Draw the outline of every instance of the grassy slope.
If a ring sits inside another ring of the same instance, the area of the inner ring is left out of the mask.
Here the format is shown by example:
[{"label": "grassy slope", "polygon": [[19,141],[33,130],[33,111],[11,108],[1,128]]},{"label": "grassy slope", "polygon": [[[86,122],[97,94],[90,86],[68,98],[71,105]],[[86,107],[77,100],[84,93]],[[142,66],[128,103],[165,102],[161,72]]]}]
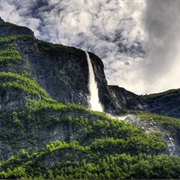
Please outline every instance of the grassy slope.
[{"label": "grassy slope", "polygon": [[[66,123],[72,126],[77,131],[78,135],[72,140],[61,141],[57,140],[50,142],[43,148],[33,152],[27,152],[23,150],[18,154],[10,157],[7,161],[1,161],[1,169],[0,178],[18,178],[22,177],[55,178],[76,179],[83,178],[97,179],[130,178],[180,178],[180,158],[177,156],[169,156],[161,154],[166,150],[166,146],[160,139],[155,136],[147,134],[143,130],[123,121],[112,119],[101,113],[88,110],[83,107],[70,104],[66,105],[60,104],[52,104],[45,102],[40,102],[34,101],[31,106],[16,112],[15,118],[19,125],[19,131],[26,134],[24,136],[29,137],[28,131],[23,130],[25,119],[28,119],[29,125],[33,127],[33,123],[42,122],[48,129],[59,126],[59,124]],[[14,119],[9,117],[15,114],[15,110],[4,113],[3,117],[5,117],[8,124],[14,123]],[[71,114],[77,110],[79,115],[84,114],[85,117],[82,116],[74,118],[72,116],[64,117],[60,116],[64,113]]]}]

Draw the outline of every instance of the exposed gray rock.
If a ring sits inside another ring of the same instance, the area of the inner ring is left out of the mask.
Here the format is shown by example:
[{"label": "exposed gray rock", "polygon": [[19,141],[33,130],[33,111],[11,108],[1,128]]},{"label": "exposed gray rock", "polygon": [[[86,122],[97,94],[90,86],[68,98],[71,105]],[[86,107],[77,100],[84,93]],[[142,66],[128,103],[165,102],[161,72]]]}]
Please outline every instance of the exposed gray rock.
[{"label": "exposed gray rock", "polygon": [[141,120],[141,117],[133,115],[128,115],[125,119],[125,121],[130,123],[136,126],[137,127],[142,128],[142,129],[150,134],[153,134],[157,136],[165,142],[167,146],[168,150],[168,154],[171,155],[179,155],[180,153],[180,146],[176,139],[173,139],[169,133],[169,132],[164,129],[153,120],[153,118],[151,118],[147,121],[146,122]]},{"label": "exposed gray rock", "polygon": [[[73,48],[66,50],[65,47],[59,48],[54,51],[47,51],[43,49],[47,46],[51,46],[46,43],[40,42],[36,43],[35,41],[31,40],[33,42],[25,41],[17,41],[17,46],[23,57],[24,57],[29,69],[35,78],[38,83],[48,92],[51,97],[55,99],[59,102],[66,103],[73,103],[87,107],[89,106],[88,98],[89,94],[88,83],[88,66],[86,58],[85,52],[79,49]],[[118,112],[118,109],[115,105],[111,98],[110,94],[105,77],[104,72],[104,67],[102,61],[95,55],[89,52],[92,63],[95,75],[99,90],[99,94],[100,100],[106,112]],[[23,47],[25,46],[28,52]]]},{"label": "exposed gray rock", "polygon": [[111,98],[114,102],[114,103],[119,109],[123,109],[138,110],[145,110],[147,105],[147,104],[146,100],[135,94],[121,87],[115,86],[108,86],[111,96]]}]

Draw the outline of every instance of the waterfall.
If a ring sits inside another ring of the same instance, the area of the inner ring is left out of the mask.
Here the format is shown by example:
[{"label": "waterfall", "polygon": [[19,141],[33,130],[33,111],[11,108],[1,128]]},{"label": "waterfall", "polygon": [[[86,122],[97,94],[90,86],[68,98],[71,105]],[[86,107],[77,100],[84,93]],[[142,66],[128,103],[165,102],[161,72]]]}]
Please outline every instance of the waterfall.
[{"label": "waterfall", "polygon": [[86,51],[86,56],[88,65],[89,73],[89,80],[88,85],[90,94],[89,99],[90,106],[91,110],[93,110],[103,112],[103,109],[101,104],[99,100],[98,89],[97,84],[95,80],[95,77],[92,65],[91,60],[88,53]]}]

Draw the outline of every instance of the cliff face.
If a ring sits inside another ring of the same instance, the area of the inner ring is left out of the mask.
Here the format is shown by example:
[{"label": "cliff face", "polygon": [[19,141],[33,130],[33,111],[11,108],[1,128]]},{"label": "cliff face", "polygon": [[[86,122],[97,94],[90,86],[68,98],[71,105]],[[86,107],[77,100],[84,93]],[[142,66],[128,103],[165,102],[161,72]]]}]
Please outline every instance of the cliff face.
[{"label": "cliff face", "polygon": [[[88,67],[85,52],[79,49],[74,48],[61,45],[53,44],[38,40],[34,37],[33,33],[30,29],[5,22],[1,19],[0,22],[0,46],[1,50],[0,52],[1,60],[0,58],[1,86],[1,98],[0,103],[2,108],[9,107],[18,107],[27,104],[27,97],[30,99],[35,99],[50,98],[62,103],[73,103],[87,107],[89,107],[88,100],[89,93],[88,84]],[[104,111],[113,114],[121,114],[125,109],[134,110],[142,110],[148,112],[158,113],[164,115],[176,117],[180,117],[179,108],[179,91],[167,95],[166,93],[159,96],[139,96],[122,88],[115,86],[108,86],[104,73],[104,67],[102,61],[97,56],[92,53],[89,53],[92,63],[97,84],[98,85],[100,101],[104,108]],[[34,83],[33,87],[36,91],[29,93],[30,89],[27,81]],[[27,87],[25,90],[20,86],[24,81]],[[19,86],[11,82],[16,79]],[[17,75],[23,75],[24,79],[17,76]],[[12,74],[3,74],[6,72]],[[12,75],[16,74],[16,78]]]},{"label": "cliff face", "polygon": [[66,103],[75,103],[81,105],[88,106],[87,95],[88,97],[88,69],[84,51],[73,48],[67,48],[63,46],[59,45],[54,45],[46,43],[41,41],[37,41],[37,46],[38,52],[34,53],[29,53],[26,55],[26,59],[28,62],[30,71],[42,88],[44,88],[51,97],[59,102]]},{"label": "cliff face", "polygon": [[[87,107],[89,106],[88,103],[89,90],[88,87],[88,67],[85,53],[81,50],[75,48],[71,48],[59,45],[52,45],[45,43],[41,41],[37,41],[39,52],[40,53],[32,55],[32,53],[28,55],[28,61],[30,65],[34,75],[41,86],[49,93],[51,97],[55,99],[59,102],[66,103],[73,103]],[[103,63],[98,57],[91,53],[89,53],[92,62],[96,80],[98,84],[100,100],[104,107],[105,111],[110,111],[115,110],[116,107],[111,104],[111,99],[107,88],[107,84],[104,73],[103,68]]]},{"label": "cliff face", "polygon": [[115,86],[108,86],[108,87],[110,91],[111,97],[113,100],[116,106],[121,109],[136,110],[145,110],[147,106],[147,101],[139,96],[121,87]]},{"label": "cliff face", "polygon": [[[4,49],[9,50],[9,46],[18,53],[22,60],[21,62],[16,62],[16,65],[13,61],[13,66],[8,65],[1,68],[0,71],[9,72],[22,73],[22,71],[29,73],[34,80],[48,93],[50,97],[54,99],[58,102],[65,103],[73,103],[87,107],[89,106],[88,103],[89,90],[88,89],[88,67],[85,52],[79,49],[72,47],[68,47],[61,45],[56,45],[37,40],[33,35],[33,32],[27,28],[18,26],[8,23],[3,22],[0,26],[0,34],[2,41],[1,45]],[[95,55],[89,52],[92,63],[97,83],[98,83],[99,93],[100,100],[106,112],[114,112],[118,110],[111,99],[108,88],[104,73],[104,69],[102,61]],[[6,39],[8,39],[6,43]]]}]

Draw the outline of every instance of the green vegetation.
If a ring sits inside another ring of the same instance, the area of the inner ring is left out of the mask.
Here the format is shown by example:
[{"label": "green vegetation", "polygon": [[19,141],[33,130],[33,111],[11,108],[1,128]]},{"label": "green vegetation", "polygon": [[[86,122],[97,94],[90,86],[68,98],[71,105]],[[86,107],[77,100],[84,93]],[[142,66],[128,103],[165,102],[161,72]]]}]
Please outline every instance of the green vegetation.
[{"label": "green vegetation", "polygon": [[9,72],[0,72],[0,87],[1,91],[6,90],[6,91],[10,89],[17,89],[21,91],[26,92],[28,94],[37,95],[38,97],[42,97],[42,99],[46,100],[48,99],[54,102],[56,101],[52,100],[51,100],[45,90],[40,87],[35,81],[22,75],[16,74]]},{"label": "green vegetation", "polygon": [[38,46],[40,50],[40,51],[47,52],[52,54],[53,52],[53,54],[58,52],[59,51],[71,52],[72,53],[76,51],[77,51],[77,49],[73,47],[65,46],[61,44],[54,44],[39,40],[37,41],[38,45]]},{"label": "green vegetation", "polygon": [[14,42],[19,39],[24,38],[30,38],[33,36],[29,35],[18,35],[14,36],[10,36],[0,37],[0,45],[6,43],[10,43]]},{"label": "green vegetation", "polygon": [[[91,147],[87,146],[81,146],[77,141],[73,141],[69,143],[59,141],[55,141],[46,145],[46,147],[37,152],[33,152],[29,153],[23,150],[17,155],[10,157],[7,161],[1,162],[1,167],[0,178],[2,179],[6,178],[11,179],[18,178],[22,178],[55,179],[53,178],[60,179],[127,179],[131,178],[144,179],[180,179],[180,157],[176,156],[159,155],[157,156],[148,155],[140,153],[140,154],[133,156],[125,153],[119,154],[111,154],[107,153],[104,157],[100,154],[94,153],[91,151]],[[106,147],[102,147],[103,150],[106,151]]]},{"label": "green vegetation", "polygon": [[11,65],[13,63],[17,63],[18,61],[23,59],[19,52],[16,50],[12,48],[10,49],[11,48],[6,48],[8,49],[0,50],[0,67]]},{"label": "green vegetation", "polygon": [[[126,122],[110,118],[104,114],[91,111],[83,107],[72,104],[53,104],[43,101],[31,101],[31,105],[17,110],[0,111],[0,115],[1,125],[8,128],[7,133],[1,134],[0,138],[8,141],[17,148],[19,148],[19,153],[10,157],[5,161],[1,161],[1,167],[0,178],[43,178],[50,179],[54,178],[61,179],[105,179],[128,178],[162,178],[160,179],[180,178],[180,157],[176,156],[170,156],[161,154],[166,152],[167,148],[164,142],[157,137],[144,132],[141,128],[137,128]],[[38,145],[42,142],[46,142],[48,138],[53,139],[52,133],[54,129],[63,127],[63,131],[58,131],[64,135],[59,135],[59,140],[55,140],[46,144],[46,148]],[[40,149],[37,151],[28,151],[21,149],[26,147],[22,147],[21,141],[31,143],[31,146]],[[72,128],[72,132],[62,142],[61,137],[65,135]],[[30,133],[35,130],[39,135]],[[48,136],[42,136],[44,130]]]},{"label": "green vegetation", "polygon": [[41,95],[39,94],[45,95],[47,94],[46,91],[39,87],[39,85],[32,80],[22,75],[16,74],[9,72],[0,72],[0,76],[1,82],[4,82],[1,84],[1,88],[3,89],[7,89],[6,90],[13,87],[13,88],[17,88],[22,90],[30,94],[34,94]]},{"label": "green vegetation", "polygon": [[17,35],[13,36],[10,36],[0,37],[0,45],[2,46],[0,50],[0,67],[12,66],[13,65],[18,63],[24,59],[22,57],[18,50],[16,50],[15,45],[14,43],[19,39],[26,38],[30,38],[33,36],[27,35]]},{"label": "green vegetation", "polygon": [[[115,120],[117,119],[112,119],[101,113],[97,114],[97,113],[89,110],[86,110],[84,107],[70,104],[66,105],[60,104],[53,104],[49,105],[43,102],[44,103],[36,103],[29,108],[30,114],[35,114],[30,118],[37,123],[37,119],[42,119],[47,122],[49,121],[48,126],[52,125],[56,126],[57,123],[66,123],[71,125],[77,128],[77,131],[81,131],[83,133],[77,137],[78,142],[82,144],[89,143],[93,142],[92,146],[97,153],[99,148],[96,150],[94,146],[95,144],[100,147],[103,144],[109,148],[109,151],[116,153],[123,152],[127,152],[133,154],[137,154],[141,152],[149,154],[155,154],[161,152],[166,151],[166,145],[155,136],[149,136],[141,129],[136,128],[132,125],[123,121]],[[68,115],[77,112],[81,113],[86,112],[87,118],[79,117],[74,118]],[[54,112],[59,112],[59,116],[54,116],[50,121],[48,113],[53,114],[57,114]],[[68,114],[64,118],[60,118],[62,114],[66,114],[64,113]]]},{"label": "green vegetation", "polygon": [[[23,58],[17,48],[18,40],[24,38],[24,42],[33,35],[20,35],[0,37],[0,67],[3,71],[0,72],[0,152],[0,179],[74,179],[122,179],[126,178],[149,179],[176,179],[180,178],[180,156],[167,156],[168,148],[164,141],[158,135],[151,133],[146,133],[143,129],[138,128],[127,122],[111,118],[103,113],[95,112],[75,104],[62,104],[57,102],[49,96],[47,92],[36,82],[36,78],[31,75],[28,64]],[[173,138],[180,140],[180,120],[136,111],[130,112],[140,117],[140,121],[144,123],[154,121],[164,130],[168,132]],[[40,52],[37,56],[46,53],[53,56],[65,53],[73,53],[81,50],[71,47],[49,43],[37,40],[37,42]],[[1,23],[2,26],[11,26],[15,28],[22,28],[9,23]],[[28,30],[22,31],[18,29],[18,32],[28,33]]]}]

